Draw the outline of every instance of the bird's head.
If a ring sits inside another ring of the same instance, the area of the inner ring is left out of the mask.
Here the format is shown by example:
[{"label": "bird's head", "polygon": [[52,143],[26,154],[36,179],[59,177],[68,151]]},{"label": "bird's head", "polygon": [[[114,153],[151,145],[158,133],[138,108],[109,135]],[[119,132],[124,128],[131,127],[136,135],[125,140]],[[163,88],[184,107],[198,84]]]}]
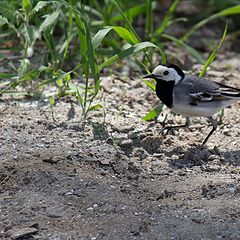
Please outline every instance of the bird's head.
[{"label": "bird's head", "polygon": [[165,81],[174,81],[176,85],[180,80],[182,80],[183,79],[185,75],[183,71],[177,66],[173,64],[167,64],[163,65],[159,65],[154,69],[152,73],[145,76],[142,78],[152,78],[156,80],[156,81],[160,80]]}]

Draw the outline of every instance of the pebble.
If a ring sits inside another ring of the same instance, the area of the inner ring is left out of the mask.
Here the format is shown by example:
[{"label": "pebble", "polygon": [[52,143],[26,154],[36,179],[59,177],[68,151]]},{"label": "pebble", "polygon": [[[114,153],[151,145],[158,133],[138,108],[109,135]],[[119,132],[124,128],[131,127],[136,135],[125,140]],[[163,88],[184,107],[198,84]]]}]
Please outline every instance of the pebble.
[{"label": "pebble", "polygon": [[125,139],[127,140],[123,140],[120,144],[121,149],[125,152],[125,154],[129,156],[131,154],[133,147],[133,141],[130,139]]},{"label": "pebble", "polygon": [[237,191],[238,190],[234,187],[229,187],[228,190],[230,194],[235,194]]},{"label": "pebble", "polygon": [[221,158],[217,155],[213,154],[209,156],[208,159],[208,160],[213,161],[213,159],[215,163],[215,160],[219,160]]},{"label": "pebble", "polygon": [[66,215],[68,208],[67,206],[52,206],[54,207],[50,207],[46,209],[46,212],[49,217],[56,218],[60,218]]},{"label": "pebble", "polygon": [[132,156],[138,158],[140,159],[138,160],[142,160],[145,159],[149,156],[147,152],[144,148],[134,148],[133,151]]},{"label": "pebble", "polygon": [[230,130],[228,129],[224,129],[222,132],[223,134],[227,136],[231,136]]},{"label": "pebble", "polygon": [[37,233],[38,231],[38,229],[37,228],[29,227],[25,227],[27,228],[16,229],[12,229],[11,232],[11,239],[27,239],[32,235]]},{"label": "pebble", "polygon": [[90,207],[85,210],[89,211],[93,211],[94,208],[92,207]]},{"label": "pebble", "polygon": [[139,224],[135,223],[131,224],[130,228],[130,232],[134,235],[139,235],[140,233],[140,228]]}]

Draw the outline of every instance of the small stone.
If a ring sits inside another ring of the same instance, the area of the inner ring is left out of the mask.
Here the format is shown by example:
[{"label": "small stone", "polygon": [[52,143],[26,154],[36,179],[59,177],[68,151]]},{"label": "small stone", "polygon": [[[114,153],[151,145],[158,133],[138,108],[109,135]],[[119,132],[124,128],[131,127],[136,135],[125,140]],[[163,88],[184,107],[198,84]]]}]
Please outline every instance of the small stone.
[{"label": "small stone", "polygon": [[234,187],[229,187],[228,189],[229,193],[234,195],[237,191],[238,190]]},{"label": "small stone", "polygon": [[213,161],[214,160],[218,160],[221,158],[217,155],[213,154],[209,156],[208,159],[208,160]]},{"label": "small stone", "polygon": [[223,134],[227,136],[231,136],[230,130],[228,129],[224,129],[222,132]]},{"label": "small stone", "polygon": [[149,155],[145,149],[143,148],[134,148],[133,151],[132,156],[138,158],[140,159],[138,160],[141,160],[146,159]]},{"label": "small stone", "polygon": [[110,138],[110,137],[106,139],[106,143],[107,143],[111,145],[115,144],[114,143],[113,138]]},{"label": "small stone", "polygon": [[93,207],[90,207],[85,210],[89,211],[93,211]]},{"label": "small stone", "polygon": [[111,160],[111,159],[104,158],[99,160],[98,161],[103,165],[109,165]]},{"label": "small stone", "polygon": [[204,216],[200,215],[196,215],[198,216],[194,216],[192,219],[192,221],[196,222],[197,223],[204,223],[205,219],[204,220]]},{"label": "small stone", "polygon": [[124,151],[127,156],[129,156],[131,154],[133,147],[133,141],[130,139],[126,139],[128,140],[123,140],[120,144],[121,149]]},{"label": "small stone", "polygon": [[52,206],[54,207],[50,207],[46,209],[47,214],[49,217],[56,218],[60,218],[66,215],[67,211],[68,211],[68,207],[66,206]]},{"label": "small stone", "polygon": [[32,235],[37,233],[38,231],[38,229],[37,228],[29,227],[25,227],[27,228],[16,229],[12,229],[11,232],[11,239],[24,239],[22,238],[26,239],[28,238]]},{"label": "small stone", "polygon": [[130,227],[130,231],[134,236],[135,234],[135,236],[140,234],[140,228],[139,224],[135,223],[134,223],[133,224],[132,223]]},{"label": "small stone", "polygon": [[51,157],[47,159],[44,159],[41,161],[52,164],[56,164],[61,160],[55,157]]},{"label": "small stone", "polygon": [[185,176],[186,175],[186,171],[180,170],[176,173],[180,176]]}]

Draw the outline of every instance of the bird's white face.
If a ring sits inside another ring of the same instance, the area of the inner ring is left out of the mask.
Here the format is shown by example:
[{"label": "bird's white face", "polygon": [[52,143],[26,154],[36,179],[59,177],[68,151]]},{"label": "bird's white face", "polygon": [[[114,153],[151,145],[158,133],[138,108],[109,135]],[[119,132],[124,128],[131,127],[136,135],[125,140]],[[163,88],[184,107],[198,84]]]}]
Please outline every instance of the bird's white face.
[{"label": "bird's white face", "polygon": [[174,68],[161,65],[159,65],[154,69],[152,73],[156,78],[157,81],[157,77],[158,78],[162,80],[169,81],[175,81],[175,85],[176,84],[182,79],[182,77]]}]

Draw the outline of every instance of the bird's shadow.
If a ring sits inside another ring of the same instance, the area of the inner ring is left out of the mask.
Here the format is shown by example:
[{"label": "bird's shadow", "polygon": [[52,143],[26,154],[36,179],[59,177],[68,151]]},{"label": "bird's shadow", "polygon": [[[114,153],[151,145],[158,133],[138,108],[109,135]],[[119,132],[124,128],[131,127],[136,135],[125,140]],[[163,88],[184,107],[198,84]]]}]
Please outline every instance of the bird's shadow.
[{"label": "bird's shadow", "polygon": [[[166,154],[169,158],[168,163],[171,167],[178,169],[185,168],[190,168],[196,166],[201,166],[209,164],[214,164],[214,161],[217,161],[221,165],[229,165],[237,167],[240,166],[240,150],[220,150],[216,148],[210,149],[206,146],[193,146],[187,149],[187,150],[180,147],[177,147],[166,153]],[[173,156],[178,156],[177,158],[175,157],[170,157]]]}]

